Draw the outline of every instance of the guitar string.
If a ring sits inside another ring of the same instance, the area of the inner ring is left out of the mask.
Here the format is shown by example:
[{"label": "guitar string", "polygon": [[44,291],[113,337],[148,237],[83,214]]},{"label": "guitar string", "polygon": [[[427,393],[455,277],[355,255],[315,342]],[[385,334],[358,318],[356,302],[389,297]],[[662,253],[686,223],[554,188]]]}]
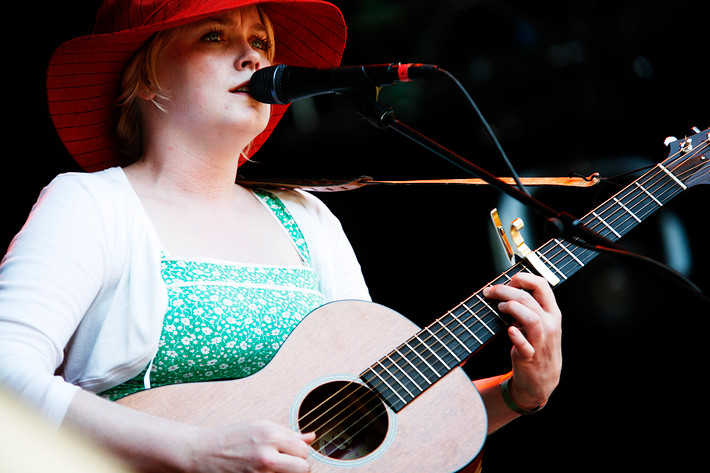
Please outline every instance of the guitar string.
[{"label": "guitar string", "polygon": [[[390,359],[391,362],[390,367],[395,367],[393,368],[397,371],[405,371],[406,373],[406,369],[404,370],[403,370],[397,366],[393,359],[391,358],[391,354],[383,358],[383,360],[388,359]],[[634,184],[632,184],[620,192],[615,195],[614,197],[620,196],[624,191],[625,190],[630,189],[630,187]],[[605,202],[605,204],[603,204],[596,209],[598,209],[602,207],[606,204],[610,204],[613,199],[613,198]],[[661,171],[662,172],[657,172],[656,175],[661,177],[662,178],[665,173]],[[636,212],[633,212],[635,215],[638,210],[635,206],[629,210],[636,210]],[[649,185],[648,183],[654,176],[648,178],[646,185]],[[603,223],[599,223],[594,227],[603,226]],[[430,341],[433,336],[435,339],[433,331],[431,336],[429,336],[429,339]],[[602,218],[602,220],[606,221],[611,217],[605,217],[607,218]],[[433,324],[429,326],[424,330],[430,330],[428,329],[434,325],[435,324]],[[398,381],[396,381],[392,383],[395,384],[402,384]],[[628,214],[626,214],[627,216],[626,220],[628,220],[633,217],[629,217]],[[612,215],[617,212],[617,210],[613,210],[612,213]],[[436,333],[439,333],[440,335],[440,328],[439,330],[438,328]],[[676,165],[676,169],[678,167],[683,163]],[[621,211],[621,214],[623,215],[626,213],[623,211]],[[650,184],[651,187],[657,184]],[[442,328],[443,326],[446,330],[446,325],[445,327],[442,323]],[[420,347],[422,345],[424,345],[424,343],[420,343]],[[442,320],[440,319],[436,322],[440,322]],[[628,203],[627,201],[627,205],[632,205]],[[589,213],[588,216],[593,214]],[[318,417],[322,417],[323,414],[320,414],[322,415]],[[429,350],[431,350],[430,346],[429,348],[428,346]],[[431,355],[427,355],[428,358]],[[403,357],[398,358],[401,360],[402,358]],[[419,391],[424,391],[420,389],[419,389]],[[619,219],[617,218],[615,221],[616,221]],[[686,172],[690,172],[692,171],[688,171]],[[378,386],[374,386],[375,388]],[[638,179],[637,181],[634,182],[638,182]],[[393,352],[390,353],[394,353],[394,350]],[[413,373],[410,374],[414,375]],[[362,398],[363,397],[359,398],[362,399]],[[643,194],[638,194],[641,195]],[[448,312],[447,315],[449,314]],[[434,383],[429,383],[432,384]],[[696,152],[695,154],[697,154]],[[666,177],[668,177],[667,175]],[[663,198],[662,196],[661,198]],[[634,205],[636,205],[635,203]],[[592,253],[594,253],[593,251]],[[523,269],[525,269],[524,267]],[[440,341],[439,343],[441,343]],[[559,252],[558,253],[559,255]],[[442,318],[443,320],[443,317]],[[470,321],[470,318],[469,319]],[[384,365],[383,366],[384,368]],[[406,387],[405,388],[406,390]],[[341,411],[342,413],[342,410]],[[346,418],[347,420],[347,417]],[[374,422],[374,419],[373,420]]]},{"label": "guitar string", "polygon": [[[606,222],[617,223],[620,217],[615,217],[615,221],[611,221],[611,217],[604,215],[604,212],[609,212],[613,215],[617,212],[626,219],[623,223],[629,222],[633,217],[629,215],[625,209],[619,205],[612,202],[614,198],[626,193],[626,197],[620,197],[624,199],[630,195],[636,193],[636,195],[626,202],[627,207],[634,215],[644,217],[658,208],[654,203],[649,200],[642,201],[643,206],[640,211],[638,202],[630,203],[645,195],[645,192],[633,187],[642,177],[608,200],[600,208],[606,205],[616,208],[610,210],[608,209],[600,212],[599,216]],[[654,175],[644,176],[647,177],[645,184],[650,188],[650,192],[655,192],[655,198],[666,199],[668,191],[675,192],[681,192],[674,181],[661,170]],[[697,172],[692,168],[685,171],[686,174]],[[685,162],[677,164],[676,169],[685,164]],[[660,183],[663,178],[668,179],[665,184]],[[653,189],[658,186],[662,186],[660,191]],[[660,177],[656,182],[652,182],[653,178]],[[597,222],[596,226],[603,225]],[[701,163],[697,166],[701,166],[705,163]],[[651,206],[651,210],[646,209]],[[594,253],[592,250],[587,251]]]},{"label": "guitar string", "polygon": [[[399,370],[399,369],[394,362],[389,366],[394,366],[395,368],[395,369]],[[619,193],[618,192],[615,196],[615,197],[621,195],[621,193],[623,193],[623,191]],[[657,173],[657,175],[661,175],[661,173]],[[611,199],[607,202],[609,203],[611,200]],[[637,212],[639,211],[636,208]],[[678,168],[680,166],[679,164]],[[395,383],[398,384],[400,383]],[[690,172],[689,170],[688,172]],[[628,218],[627,219],[628,221]]]},{"label": "guitar string", "polygon": [[[632,198],[632,200],[626,202],[627,208],[635,215],[640,215],[643,217],[642,211],[646,212],[645,208],[640,211],[637,203],[629,203],[634,200],[639,196],[643,197],[644,193],[633,187],[637,182],[645,177],[647,178],[646,183],[649,187],[654,187],[659,185],[660,179],[655,182],[651,182],[655,177],[659,176],[662,178],[666,177],[671,185],[672,187],[661,190],[665,194],[667,190],[678,190],[673,184],[675,183],[670,182],[673,179],[664,174],[666,173],[662,172],[656,172],[654,176],[650,174],[641,178],[625,188],[621,191],[608,200],[603,204],[598,207],[598,209],[608,205],[609,209],[600,212],[599,216],[606,222],[610,222],[610,217],[604,215],[604,212],[609,212],[612,207],[616,207],[611,210],[613,216],[617,212],[626,217],[625,223],[633,218],[626,211],[620,204],[619,202],[613,203],[614,198],[620,196],[626,192],[627,197],[635,191],[637,192],[636,196]],[[594,228],[597,228],[604,223],[596,222]],[[697,172],[692,169],[685,172],[689,173]],[[675,167],[677,168],[681,166],[686,163],[680,163]],[[645,202],[650,205],[653,205],[653,203],[647,200]],[[658,195],[662,200],[666,197],[662,195]],[[612,223],[619,221],[617,217]],[[623,201],[626,197],[620,197]],[[589,213],[586,218],[593,214]],[[655,210],[657,208],[653,208],[651,211]],[[594,253],[593,251],[589,250],[589,252]],[[643,206],[648,208],[648,205]],[[651,190],[653,193],[654,191],[652,188]],[[564,273],[563,270],[559,272]],[[595,217],[593,220],[597,220]]]},{"label": "guitar string", "polygon": [[[389,365],[395,367],[395,369],[399,370],[399,369],[393,361],[392,363],[393,364]],[[623,193],[623,191],[621,192],[616,194],[614,197],[619,196]],[[646,185],[648,185],[648,180],[649,182],[651,178],[650,177],[647,181]],[[661,177],[663,177],[661,173],[657,173],[657,175],[661,175]],[[610,203],[612,199],[611,199],[606,203]],[[638,208],[637,210],[634,206],[634,208],[638,213]],[[366,425],[362,427],[364,428],[368,426]],[[374,422],[377,419],[373,419]],[[393,383],[396,384],[401,384],[399,383]],[[392,361],[390,356],[390,361]],[[676,166],[679,167],[680,165]],[[692,171],[687,171],[689,172],[693,171],[691,170]],[[356,432],[355,436],[357,434]],[[656,184],[651,184],[654,185]],[[601,207],[604,205],[600,206]],[[628,216],[627,219],[628,221]],[[679,190],[678,192],[680,192]],[[661,198],[663,198],[662,196]],[[614,212],[616,212],[615,210]],[[627,203],[628,205],[628,202]],[[623,212],[622,213],[623,215]]]},{"label": "guitar string", "polygon": [[[671,178],[661,171],[653,175],[644,176],[620,192],[610,199],[598,208],[604,207],[606,204],[610,208],[616,206],[620,207],[612,210],[611,209],[612,215],[618,212],[626,219],[621,223],[626,223],[633,218],[637,223],[636,219],[628,214],[625,209],[623,211],[620,202],[612,203],[614,197],[619,197],[623,200],[636,191],[636,195],[630,200],[626,201],[627,207],[634,215],[644,217],[651,213],[657,209],[652,202],[646,200],[645,204],[641,210],[639,210],[639,203],[630,204],[639,197],[643,197],[644,192],[634,188],[634,184],[645,177],[646,179],[645,184],[651,188],[651,192],[655,192],[657,197],[663,199],[667,198],[666,194],[669,190],[672,192],[682,192],[677,188],[677,183],[673,182]],[[607,209],[599,214],[602,219],[607,222],[611,221],[610,217],[604,215],[603,212],[608,212],[611,210]],[[668,179],[665,185],[658,183],[664,178]],[[692,173],[696,172],[692,168],[684,172],[688,173]],[[571,244],[568,244],[562,251],[569,250]],[[662,190],[658,191],[653,188],[660,185]],[[660,175],[660,179],[653,183],[652,180]],[[685,162],[677,164],[676,169],[685,164]],[[593,250],[586,250],[587,253],[595,253]],[[584,251],[581,248],[574,245],[577,250]],[[618,222],[619,218],[618,216],[612,223]],[[651,210],[646,210],[649,205],[653,207]],[[553,260],[556,255],[554,255],[549,259]],[[626,197],[621,196],[626,192]],[[595,226],[604,225],[598,223]],[[700,163],[699,166],[701,166],[705,163]],[[560,273],[565,273],[561,269]],[[634,225],[633,220],[630,224]],[[554,266],[554,261],[551,262]],[[588,216],[592,215],[591,212]],[[559,245],[563,244],[558,242]]]}]

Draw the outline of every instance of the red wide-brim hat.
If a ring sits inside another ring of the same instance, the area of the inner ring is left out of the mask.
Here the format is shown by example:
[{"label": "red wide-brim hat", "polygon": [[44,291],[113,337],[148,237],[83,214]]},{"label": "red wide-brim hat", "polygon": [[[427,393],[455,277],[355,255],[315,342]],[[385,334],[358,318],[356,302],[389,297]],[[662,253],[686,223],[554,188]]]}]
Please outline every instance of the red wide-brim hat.
[{"label": "red wide-brim hat", "polygon": [[[49,111],[60,138],[71,155],[85,171],[96,171],[126,163],[120,152],[116,132],[118,113],[116,104],[124,68],[143,43],[156,32],[182,25],[231,9],[259,4],[273,23],[276,47],[275,63],[304,67],[336,67],[340,64],[346,41],[346,27],[341,11],[332,4],[317,0],[105,0],[99,10],[93,34],[74,39],[60,45],[51,58],[47,73],[47,88]],[[289,105],[271,105],[271,116],[266,128],[253,140],[248,156],[253,155],[267,139]]]}]

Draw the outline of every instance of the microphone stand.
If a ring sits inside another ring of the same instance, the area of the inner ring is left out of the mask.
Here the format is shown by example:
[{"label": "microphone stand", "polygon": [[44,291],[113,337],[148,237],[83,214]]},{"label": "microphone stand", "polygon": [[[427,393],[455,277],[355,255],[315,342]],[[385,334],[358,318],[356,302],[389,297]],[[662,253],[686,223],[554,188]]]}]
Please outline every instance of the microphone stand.
[{"label": "microphone stand", "polygon": [[489,172],[450,150],[398,120],[392,108],[379,103],[375,98],[370,98],[373,93],[363,90],[358,93],[347,94],[354,103],[356,112],[379,129],[391,129],[406,137],[517,200],[543,216],[546,222],[546,231],[552,238],[563,238],[576,244],[598,252],[606,252],[618,257],[625,257],[629,261],[643,266],[662,276],[666,280],[690,293],[706,305],[710,305],[710,298],[685,277],[666,265],[630,252],[614,242],[583,225],[581,221],[568,213],[558,211],[541,202],[519,188],[508,184]]},{"label": "microphone stand", "polygon": [[351,94],[350,97],[354,102],[356,112],[379,129],[391,129],[397,132],[482,180],[504,193],[514,198],[540,214],[546,219],[548,233],[555,237],[570,238],[577,237],[591,244],[614,248],[621,249],[616,243],[585,227],[580,220],[565,212],[560,212],[548,206],[517,187],[509,185],[484,169],[480,167],[399,121],[391,107],[382,104],[364,94]]}]

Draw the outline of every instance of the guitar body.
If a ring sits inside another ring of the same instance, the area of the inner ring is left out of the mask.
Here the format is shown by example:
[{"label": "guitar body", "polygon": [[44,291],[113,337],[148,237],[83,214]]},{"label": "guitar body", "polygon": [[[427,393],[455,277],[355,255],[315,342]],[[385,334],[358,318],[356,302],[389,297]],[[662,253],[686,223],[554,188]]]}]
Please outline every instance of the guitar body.
[{"label": "guitar body", "polygon": [[[303,431],[317,431],[319,439],[314,443],[309,460],[312,473],[346,470],[354,472],[439,472],[474,471],[479,465],[478,456],[487,435],[487,419],[482,399],[471,381],[461,368],[454,369],[396,413],[380,400],[360,401],[362,393],[373,393],[358,382],[358,375],[407,338],[418,332],[419,328],[405,317],[381,305],[358,301],[342,301],[328,304],[314,311],[300,323],[270,363],[258,373],[244,379],[164,386],[137,393],[117,401],[123,405],[168,419],[209,427],[216,427],[247,420],[267,419]],[[346,441],[350,434],[331,430],[334,424],[324,425],[317,420],[324,416],[316,415],[314,421],[307,420],[308,411],[353,388],[358,392],[345,395],[357,401],[337,404],[358,411],[352,416],[340,415],[355,424],[354,436]]]}]

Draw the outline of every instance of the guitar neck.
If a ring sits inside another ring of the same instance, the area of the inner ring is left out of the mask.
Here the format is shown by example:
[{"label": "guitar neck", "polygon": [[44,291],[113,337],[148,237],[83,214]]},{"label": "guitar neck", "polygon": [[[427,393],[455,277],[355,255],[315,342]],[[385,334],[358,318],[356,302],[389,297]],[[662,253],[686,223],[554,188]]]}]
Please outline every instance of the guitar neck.
[{"label": "guitar neck", "polygon": [[[360,378],[381,394],[393,410],[398,411],[439,379],[479,350],[498,334],[505,331],[511,322],[509,318],[495,309],[496,303],[483,297],[481,289],[395,349],[361,374]],[[581,219],[584,226],[611,241],[617,241],[669,201],[687,189],[689,180],[703,172],[703,179],[707,179],[708,163],[706,157],[693,152],[669,170],[670,165],[659,164]],[[599,253],[569,241],[553,238],[534,251],[539,259],[563,282],[592,261]],[[535,272],[526,261],[520,261],[488,284],[507,284],[515,274],[522,271]],[[703,140],[703,149],[707,149],[707,140]]]}]

